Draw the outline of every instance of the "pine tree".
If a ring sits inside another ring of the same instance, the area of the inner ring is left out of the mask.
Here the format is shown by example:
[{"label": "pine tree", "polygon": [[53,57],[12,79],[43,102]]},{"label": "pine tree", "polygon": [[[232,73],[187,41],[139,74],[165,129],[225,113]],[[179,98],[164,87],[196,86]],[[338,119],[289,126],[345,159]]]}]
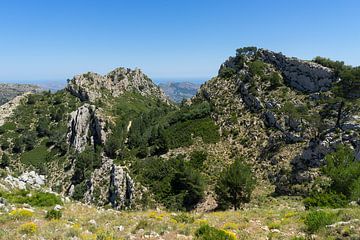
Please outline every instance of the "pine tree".
[{"label": "pine tree", "polygon": [[216,197],[217,202],[220,209],[227,209],[232,205],[236,211],[239,208],[241,203],[249,202],[253,190],[256,182],[254,178],[249,165],[245,164],[241,158],[235,160],[235,162],[223,171],[218,181],[215,189]]}]

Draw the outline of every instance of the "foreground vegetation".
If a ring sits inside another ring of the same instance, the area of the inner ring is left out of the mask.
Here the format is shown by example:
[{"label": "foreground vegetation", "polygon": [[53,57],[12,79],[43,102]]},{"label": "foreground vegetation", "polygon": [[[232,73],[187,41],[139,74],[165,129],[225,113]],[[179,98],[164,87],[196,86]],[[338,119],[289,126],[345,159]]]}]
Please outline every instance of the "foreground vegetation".
[{"label": "foreground vegetation", "polygon": [[352,207],[337,209],[328,209],[304,211],[301,199],[285,197],[278,198],[268,197],[259,199],[238,211],[228,211],[204,213],[192,213],[171,212],[159,210],[137,211],[118,211],[90,206],[79,203],[65,203],[59,213],[50,207],[32,207],[16,204],[15,210],[8,212],[0,210],[0,239],[60,239],[145,239],[197,239],[201,240],[244,239],[358,239],[360,235],[360,207]]}]

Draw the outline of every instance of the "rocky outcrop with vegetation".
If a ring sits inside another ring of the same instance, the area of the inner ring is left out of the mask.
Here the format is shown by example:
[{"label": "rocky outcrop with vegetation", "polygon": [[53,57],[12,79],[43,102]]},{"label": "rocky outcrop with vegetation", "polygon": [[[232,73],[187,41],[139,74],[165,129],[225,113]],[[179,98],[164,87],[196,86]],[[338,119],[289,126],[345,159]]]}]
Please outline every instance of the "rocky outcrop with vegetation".
[{"label": "rocky outcrop with vegetation", "polygon": [[[360,152],[359,137],[359,109],[357,69],[340,63],[321,58],[307,61],[287,57],[282,54],[255,48],[243,48],[221,65],[218,75],[201,86],[195,97],[177,106],[168,100],[160,89],[144,74],[139,70],[119,68],[104,76],[94,73],[86,73],[72,78],[65,89],[54,93],[47,92],[23,95],[2,120],[4,125],[0,128],[1,166],[15,172],[35,171],[46,177],[46,185],[55,191],[78,201],[103,206],[108,205],[116,209],[140,209],[153,206],[176,210],[194,210],[203,211],[240,206],[239,201],[244,204],[274,188],[275,194],[310,196],[313,189],[322,188],[320,179],[331,177],[322,171],[327,162],[327,156],[337,152],[341,145],[354,154],[354,159],[359,159]],[[228,180],[229,176],[246,170],[246,174],[235,174],[239,179]],[[229,189],[239,189],[233,196]],[[350,201],[350,192],[343,195]]]}]

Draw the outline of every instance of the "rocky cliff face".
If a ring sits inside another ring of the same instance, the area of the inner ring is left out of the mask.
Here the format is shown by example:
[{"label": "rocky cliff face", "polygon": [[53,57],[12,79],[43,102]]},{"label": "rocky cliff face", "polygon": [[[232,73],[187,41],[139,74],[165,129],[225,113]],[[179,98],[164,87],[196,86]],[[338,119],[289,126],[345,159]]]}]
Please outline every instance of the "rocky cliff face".
[{"label": "rocky cliff face", "polygon": [[79,152],[83,151],[87,145],[99,145],[104,144],[106,140],[105,123],[101,116],[100,110],[95,107],[94,105],[84,104],[75,111],[70,114],[70,120],[68,126],[68,133],[67,135],[69,146],[75,148]]},{"label": "rocky cliff face", "polygon": [[133,70],[126,68],[118,68],[103,76],[92,72],[76,76],[70,80],[66,89],[76,96],[77,96],[83,101],[87,101],[94,102],[108,96],[118,97],[125,92],[137,92],[144,96],[149,96],[158,98],[163,101],[168,102],[166,97],[160,88],[153,83],[149,78],[138,69]]},{"label": "rocky cliff face", "polygon": [[332,70],[319,64],[309,61],[305,61],[294,58],[290,58],[285,56],[280,53],[275,53],[271,51],[260,49],[258,53],[261,59],[265,62],[273,65],[277,70],[281,72],[285,80],[289,85],[295,89],[300,91],[312,93],[322,91],[326,91],[330,89],[333,83],[337,81],[337,78]]}]

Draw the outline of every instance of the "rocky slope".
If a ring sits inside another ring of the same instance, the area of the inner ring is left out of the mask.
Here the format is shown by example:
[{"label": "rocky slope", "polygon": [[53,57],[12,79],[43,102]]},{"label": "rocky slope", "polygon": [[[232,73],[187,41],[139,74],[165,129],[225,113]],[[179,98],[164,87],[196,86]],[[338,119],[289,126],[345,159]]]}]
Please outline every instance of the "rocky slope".
[{"label": "rocky slope", "polygon": [[228,59],[220,68],[219,75],[203,85],[193,101],[205,100],[210,102],[214,107],[213,117],[221,128],[222,134],[231,144],[232,151],[244,156],[258,168],[257,172],[275,184],[277,193],[284,194],[304,194],[313,187],[314,180],[319,176],[318,168],[323,165],[324,156],[330,152],[334,151],[339,144],[346,144],[352,147],[359,157],[360,148],[359,135],[360,131],[359,106],[359,100],[349,100],[346,111],[341,110],[342,103],[332,91],[332,86],[340,80],[333,70],[316,63],[287,57],[281,54],[262,49],[250,48],[246,48],[237,50],[237,55]]},{"label": "rocky slope", "polygon": [[33,93],[41,91],[41,88],[37,86],[33,85],[25,84],[6,84],[0,83],[0,105],[2,105],[7,102],[20,95],[27,92],[33,92]]},{"label": "rocky slope", "polygon": [[[334,89],[343,82],[335,70],[315,62],[300,60],[262,49],[246,48],[238,50],[236,57],[231,57],[221,65],[218,75],[201,86],[196,96],[179,108],[170,102],[160,88],[138,69],[118,68],[104,76],[94,73],[78,75],[71,79],[65,89],[53,94],[49,93],[33,94],[17,99],[17,103],[3,109],[6,113],[0,120],[0,155],[10,156],[9,172],[24,172],[34,170],[46,176],[46,185],[53,190],[76,200],[103,206],[108,205],[116,209],[159,207],[204,211],[216,208],[214,197],[214,185],[221,171],[238,157],[242,157],[251,164],[258,180],[258,185],[255,197],[272,193],[273,186],[277,194],[305,195],[318,184],[316,180],[322,177],[319,169],[324,163],[324,156],[335,150],[338,145],[346,144],[356,151],[356,157],[360,159],[360,148],[359,135],[360,129],[359,98],[339,95]],[[204,188],[204,194],[186,189],[198,185]],[[206,188],[201,181],[202,176],[207,181]],[[200,160],[200,167],[191,162]],[[191,205],[181,205],[190,201]]]},{"label": "rocky slope", "polygon": [[168,83],[160,83],[159,86],[170,99],[175,102],[179,103],[185,99],[188,99],[192,97],[196,94],[198,89],[199,89],[200,85],[198,84],[187,82],[170,82]]}]

